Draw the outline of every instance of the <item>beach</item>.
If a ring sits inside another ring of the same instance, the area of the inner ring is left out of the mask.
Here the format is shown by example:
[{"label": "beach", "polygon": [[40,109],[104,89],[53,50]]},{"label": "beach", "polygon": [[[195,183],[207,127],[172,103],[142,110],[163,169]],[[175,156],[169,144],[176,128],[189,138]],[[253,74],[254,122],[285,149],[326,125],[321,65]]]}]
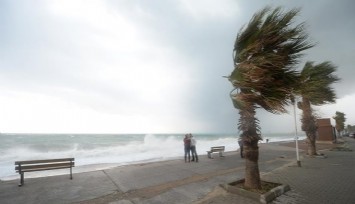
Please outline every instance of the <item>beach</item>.
[{"label": "beach", "polygon": [[[18,180],[1,181],[0,190],[0,203],[79,203],[83,204],[98,203],[224,203],[255,203],[255,201],[243,197],[228,193],[221,188],[219,184],[225,184],[243,178],[244,172],[244,160],[239,157],[238,151],[225,152],[225,157],[218,157],[218,154],[213,155],[214,159],[208,159],[206,155],[202,155],[198,163],[185,163],[182,157],[170,160],[128,165],[88,172],[73,174],[73,180],[69,180],[69,174],[36,178],[25,178],[25,186],[17,187]],[[281,203],[346,203],[341,200],[355,200],[353,193],[354,189],[353,162],[355,158],[354,152],[340,151],[329,151],[335,147],[343,144],[320,144],[318,150],[325,154],[328,158],[310,158],[306,156],[302,146],[303,141],[300,141],[300,151],[302,167],[296,167],[296,155],[293,141],[289,142],[273,142],[265,144],[260,144],[260,151],[259,166],[262,179],[282,183],[287,183],[292,187],[290,191],[276,199]],[[355,140],[345,137],[345,145],[350,148],[354,148]]]}]

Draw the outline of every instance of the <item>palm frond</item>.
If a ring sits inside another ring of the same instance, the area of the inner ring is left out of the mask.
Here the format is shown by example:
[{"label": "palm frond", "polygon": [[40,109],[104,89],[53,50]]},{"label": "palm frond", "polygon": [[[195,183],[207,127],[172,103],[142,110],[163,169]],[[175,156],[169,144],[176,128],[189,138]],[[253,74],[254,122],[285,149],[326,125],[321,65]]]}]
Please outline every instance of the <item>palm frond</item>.
[{"label": "palm frond", "polygon": [[336,98],[335,90],[331,86],[332,84],[338,82],[340,79],[333,73],[336,71],[337,67],[330,62],[328,61],[315,65],[314,62],[306,62],[305,66],[301,72],[301,78],[300,82],[301,86],[299,88],[299,94],[309,99],[312,105],[322,105],[328,103],[334,103]]},{"label": "palm frond", "polygon": [[303,23],[293,27],[291,26],[295,17],[299,14],[300,9],[294,9],[287,12],[283,12],[280,6],[272,10],[269,6],[254,14],[248,25],[241,28],[236,38],[233,51],[234,57],[234,69],[230,76],[230,79],[234,87],[239,87],[245,95],[243,99],[250,103],[254,103],[268,111],[274,113],[282,113],[286,111],[285,106],[290,104],[289,97],[292,88],[298,80],[297,72],[295,70],[295,66],[302,55],[301,52],[314,46],[315,45],[307,41],[308,35],[304,32],[305,28]]}]

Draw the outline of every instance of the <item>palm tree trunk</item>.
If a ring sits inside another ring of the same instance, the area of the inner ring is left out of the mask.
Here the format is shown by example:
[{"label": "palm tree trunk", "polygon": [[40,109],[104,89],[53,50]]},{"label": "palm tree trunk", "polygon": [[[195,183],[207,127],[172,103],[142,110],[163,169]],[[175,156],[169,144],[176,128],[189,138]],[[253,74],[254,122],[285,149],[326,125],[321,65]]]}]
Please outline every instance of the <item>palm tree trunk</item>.
[{"label": "palm tree trunk", "polygon": [[308,155],[312,156],[313,155],[317,155],[316,148],[316,133],[317,129],[316,120],[314,116],[313,117],[312,109],[310,103],[310,101],[306,98],[303,97],[302,100],[302,105],[303,115],[301,120],[302,122],[302,130],[306,132],[308,148],[307,151]]},{"label": "palm tree trunk", "polygon": [[317,155],[316,148],[316,137],[314,135],[310,135],[306,134],[307,136],[307,146],[308,146],[307,150],[307,154],[311,156]]},{"label": "palm tree trunk", "polygon": [[244,187],[252,189],[261,189],[260,174],[258,164],[259,153],[258,142],[261,138],[257,131],[258,126],[257,125],[258,120],[255,116],[256,112],[254,106],[249,103],[246,108],[239,110],[240,116],[239,129],[242,130],[242,135],[241,135],[244,148],[243,152],[246,164],[245,173],[245,178]]},{"label": "palm tree trunk", "polygon": [[250,144],[246,143],[244,147],[244,154],[246,167],[245,172],[245,181],[244,185],[246,188],[257,189],[261,189],[260,174],[258,164],[258,157],[259,155],[258,142]]}]

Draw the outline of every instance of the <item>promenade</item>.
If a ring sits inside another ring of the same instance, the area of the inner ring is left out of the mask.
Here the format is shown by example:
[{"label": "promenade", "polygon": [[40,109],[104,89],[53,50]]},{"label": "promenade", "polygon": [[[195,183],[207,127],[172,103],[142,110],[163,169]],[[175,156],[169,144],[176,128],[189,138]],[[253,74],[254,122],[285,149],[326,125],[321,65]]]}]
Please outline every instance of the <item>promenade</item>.
[{"label": "promenade", "polygon": [[[24,187],[17,187],[18,180],[8,181],[0,181],[0,204],[6,204],[27,203],[25,204],[69,203],[92,204],[108,203],[115,204],[127,204],[150,203],[155,204],[176,203],[189,204],[187,203],[206,204],[239,203],[253,204],[258,202],[233,194],[228,193],[218,185],[244,178],[244,160],[239,157],[239,152],[228,152],[221,159],[216,153],[213,159],[208,159],[206,155],[201,155],[199,163],[185,163],[182,158],[174,160],[124,166],[103,170],[73,174],[74,179],[70,180],[68,175],[55,176],[38,178],[26,178]],[[345,144],[317,144],[318,149],[328,157],[326,158],[310,158],[306,156],[304,151],[300,150],[302,168],[297,166],[295,148],[290,144],[276,143],[260,144],[260,151],[259,166],[263,180],[271,181],[290,185],[291,189],[271,203],[308,203],[317,204],[329,203],[340,204],[355,203],[355,147],[355,140],[351,138],[343,138]],[[336,146],[341,147],[331,152]],[[300,148],[304,148],[304,144],[300,144]],[[354,151],[340,151],[351,149]]]}]

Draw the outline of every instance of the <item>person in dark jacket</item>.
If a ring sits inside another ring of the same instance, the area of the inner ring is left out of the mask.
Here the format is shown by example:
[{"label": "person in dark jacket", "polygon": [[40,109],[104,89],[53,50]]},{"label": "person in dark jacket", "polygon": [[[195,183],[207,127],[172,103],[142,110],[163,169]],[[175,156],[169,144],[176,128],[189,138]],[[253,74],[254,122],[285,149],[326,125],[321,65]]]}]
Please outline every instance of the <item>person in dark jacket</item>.
[{"label": "person in dark jacket", "polygon": [[185,162],[190,162],[190,148],[191,142],[190,138],[188,134],[186,134],[184,140],[183,139],[184,145],[184,152],[185,154],[184,153]]}]

